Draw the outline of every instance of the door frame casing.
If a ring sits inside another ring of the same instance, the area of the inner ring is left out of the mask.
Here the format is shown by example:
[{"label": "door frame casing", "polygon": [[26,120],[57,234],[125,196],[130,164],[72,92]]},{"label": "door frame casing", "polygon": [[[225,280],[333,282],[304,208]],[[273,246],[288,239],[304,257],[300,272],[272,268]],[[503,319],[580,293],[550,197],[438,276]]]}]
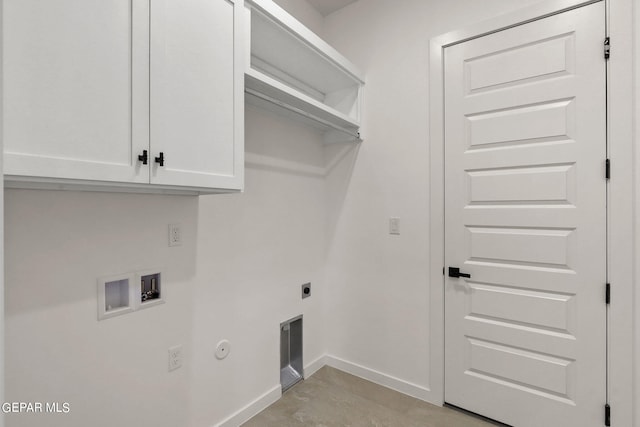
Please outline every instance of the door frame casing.
[{"label": "door frame casing", "polygon": [[433,38],[430,42],[429,92],[430,104],[430,253],[429,257],[430,275],[430,328],[430,372],[428,400],[441,406],[444,402],[444,283],[444,174],[444,49],[449,46],[599,1],[605,1],[607,13],[607,34],[612,39],[611,57],[607,64],[608,157],[611,161],[612,173],[608,188],[607,212],[608,222],[608,280],[612,287],[612,296],[608,314],[608,401],[612,408],[611,421],[613,426],[634,426],[634,412],[633,361],[634,337],[633,318],[635,238],[628,235],[634,230],[634,195],[633,102],[633,0],[547,0],[538,4]]}]

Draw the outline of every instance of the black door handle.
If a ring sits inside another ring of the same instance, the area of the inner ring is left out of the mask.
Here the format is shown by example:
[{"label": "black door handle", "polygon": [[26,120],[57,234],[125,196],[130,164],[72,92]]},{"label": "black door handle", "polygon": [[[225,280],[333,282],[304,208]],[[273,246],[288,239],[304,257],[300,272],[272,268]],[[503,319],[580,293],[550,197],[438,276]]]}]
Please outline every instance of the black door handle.
[{"label": "black door handle", "polygon": [[155,157],[155,161],[157,164],[158,162],[160,167],[164,166],[164,153],[162,152],[160,152],[158,157]]},{"label": "black door handle", "polygon": [[470,278],[472,276],[469,274],[460,272],[460,269],[457,267],[449,267],[449,274],[448,272],[449,277],[457,278],[462,277],[466,278]]},{"label": "black door handle", "polygon": [[142,162],[143,165],[147,165],[148,163],[148,152],[147,150],[143,150],[143,154],[142,155],[138,155],[138,160]]}]

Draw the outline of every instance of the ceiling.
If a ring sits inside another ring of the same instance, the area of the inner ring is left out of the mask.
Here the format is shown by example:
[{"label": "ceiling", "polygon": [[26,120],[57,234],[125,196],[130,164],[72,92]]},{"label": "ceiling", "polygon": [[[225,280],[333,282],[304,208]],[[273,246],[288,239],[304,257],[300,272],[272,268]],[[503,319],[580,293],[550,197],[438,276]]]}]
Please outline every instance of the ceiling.
[{"label": "ceiling", "polygon": [[315,8],[324,16],[326,16],[358,0],[308,0],[309,3]]}]

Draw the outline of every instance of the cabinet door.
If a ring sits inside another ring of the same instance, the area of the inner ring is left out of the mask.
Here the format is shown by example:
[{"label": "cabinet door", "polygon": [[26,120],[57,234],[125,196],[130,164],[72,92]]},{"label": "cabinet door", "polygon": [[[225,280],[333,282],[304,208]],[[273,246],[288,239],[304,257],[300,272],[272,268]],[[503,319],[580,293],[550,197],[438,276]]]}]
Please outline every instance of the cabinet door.
[{"label": "cabinet door", "polygon": [[4,56],[4,170],[7,175],[30,177],[45,181],[49,178],[128,182],[149,182],[149,168],[138,162],[138,154],[148,147],[148,38],[149,0],[103,0],[97,1],[75,0],[5,0],[3,4]]},{"label": "cabinet door", "polygon": [[152,0],[151,13],[151,102],[150,145],[153,158],[163,152],[164,166],[154,161],[151,170],[151,183],[154,184],[241,190],[243,186],[244,152],[243,140],[244,124],[244,59],[242,53],[243,2],[239,0]]}]

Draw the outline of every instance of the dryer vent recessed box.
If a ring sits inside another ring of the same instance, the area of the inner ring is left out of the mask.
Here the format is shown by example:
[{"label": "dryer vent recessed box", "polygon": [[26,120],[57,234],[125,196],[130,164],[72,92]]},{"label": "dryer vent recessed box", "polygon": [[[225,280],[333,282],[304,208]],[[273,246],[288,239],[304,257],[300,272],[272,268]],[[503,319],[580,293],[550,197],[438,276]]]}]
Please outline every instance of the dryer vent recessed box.
[{"label": "dryer vent recessed box", "polygon": [[303,379],[303,330],[302,315],[299,315],[280,324],[280,350],[281,354],[280,375],[282,391],[284,392]]}]

